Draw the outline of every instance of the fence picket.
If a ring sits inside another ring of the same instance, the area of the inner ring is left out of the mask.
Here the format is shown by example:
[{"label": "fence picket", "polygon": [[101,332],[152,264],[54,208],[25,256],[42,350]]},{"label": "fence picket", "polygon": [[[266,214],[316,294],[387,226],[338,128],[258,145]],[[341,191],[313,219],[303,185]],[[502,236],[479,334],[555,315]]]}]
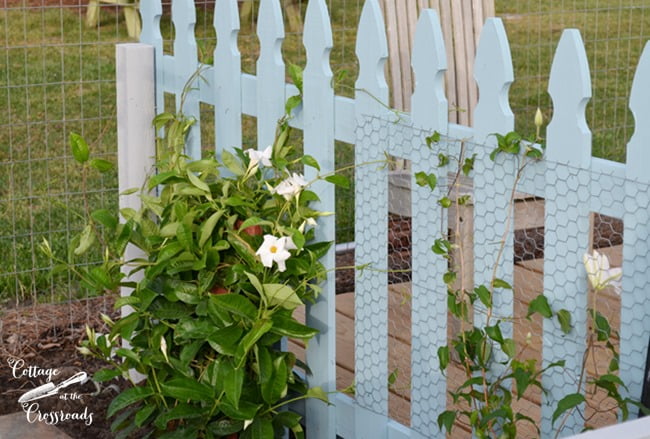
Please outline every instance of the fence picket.
[{"label": "fence picket", "polygon": [[[620,327],[620,377],[628,386],[627,395],[632,398],[638,398],[642,391],[644,379],[644,371],[642,367],[645,363],[650,329],[650,312],[647,303],[650,286],[646,272],[650,264],[650,256],[648,252],[650,245],[650,235],[647,230],[647,226],[650,222],[650,203],[647,186],[650,182],[647,169],[650,162],[649,142],[650,138],[650,127],[647,123],[650,112],[649,100],[650,82],[650,43],[646,43],[637,67],[632,86],[629,106],[635,121],[635,130],[627,146],[626,175],[628,179],[626,186],[626,200],[623,218],[624,226],[623,271],[621,304],[621,321],[626,323]],[[641,191],[636,181],[643,184]]]},{"label": "fence picket", "polygon": [[257,30],[260,43],[260,55],[257,62],[257,121],[258,149],[263,149],[272,144],[276,131],[277,123],[284,113],[285,89],[285,66],[282,56],[281,49],[284,38],[284,29],[281,6],[279,0],[268,0],[260,2]]},{"label": "fence picket", "polygon": [[242,148],[242,134],[241,123],[242,119],[241,65],[240,53],[237,46],[237,38],[240,27],[238,4],[237,0],[218,0],[215,5],[214,24],[217,36],[217,45],[214,51],[214,65],[219,67],[214,70],[215,100],[219,105],[215,105],[215,133],[217,149]]},{"label": "fence picket", "polygon": [[[511,198],[511,190],[515,183],[517,161],[512,157],[500,154],[493,163],[488,154],[483,153],[477,155],[474,167],[473,198],[474,232],[474,278],[476,286],[483,285],[492,290],[491,283],[493,274],[513,285],[514,255],[514,230],[512,218],[514,209]],[[510,109],[508,98],[508,90],[514,78],[510,48],[502,21],[497,18],[491,18],[486,21],[481,34],[477,51],[474,74],[479,88],[480,98],[474,112],[474,141],[481,145],[496,145],[496,140],[490,133],[506,134],[514,129],[514,116]],[[498,289],[493,293],[493,307],[499,310],[499,315],[513,316],[513,290]],[[502,335],[509,338],[513,336],[512,322],[502,321],[501,326]],[[475,312],[474,317],[476,324],[481,327],[488,323],[486,312]],[[505,354],[496,348],[495,355],[499,360],[506,360]],[[495,369],[495,376],[501,372],[499,365]],[[503,249],[500,259],[498,259],[500,245]],[[472,152],[479,152],[474,150],[465,153],[468,158]],[[481,304],[476,303],[477,309],[483,308]]]},{"label": "fence picket", "polygon": [[[358,276],[355,285],[355,371],[357,410],[355,418],[355,438],[385,438],[387,433],[385,427],[388,407],[387,372],[388,348],[387,326],[387,275],[379,271],[365,271],[361,282]],[[386,146],[382,140],[387,138],[387,126],[378,119],[367,116],[387,115],[386,106],[388,99],[388,90],[384,75],[384,67],[388,54],[384,25],[380,8],[377,0],[367,0],[362,10],[357,36],[356,53],[359,60],[359,73],[356,85],[357,138],[364,138],[362,129],[375,131],[374,141],[358,141],[355,147],[355,163],[360,164],[382,159]],[[387,174],[385,170],[377,170],[376,166],[360,166],[355,171],[355,242],[355,261],[370,263],[376,270],[386,270],[387,266]]]},{"label": "fence picket", "polygon": [[162,66],[163,54],[163,41],[160,29],[160,21],[162,14],[162,9],[161,0],[150,0],[141,4],[140,8],[140,12],[142,20],[142,29],[140,37],[140,42],[154,46],[155,80],[158,85],[155,89],[155,97],[156,113],[161,112],[164,108],[164,94],[162,86],[163,70]]},{"label": "fence picket", "polygon": [[[200,83],[198,78],[186,89],[189,80],[196,74],[198,69],[197,48],[194,32],[196,20],[196,14],[193,0],[175,0],[172,4],[172,20],[176,34],[174,41],[174,50],[175,70],[174,85],[176,100],[176,109],[181,110],[185,116],[194,118],[196,122],[192,127],[187,138],[186,149],[186,154],[191,157],[197,159],[201,158],[200,117],[200,109],[198,87]],[[186,91],[184,99],[182,97],[184,89]]]},{"label": "fence picket", "polygon": [[[563,304],[570,309],[573,329],[569,334],[563,334],[556,320],[545,320],[543,327],[543,361],[545,366],[556,361],[565,360],[567,371],[580,371],[585,347],[588,285],[582,260],[583,255],[589,250],[590,210],[590,193],[591,133],[586,125],[584,111],[591,92],[588,64],[582,40],[577,30],[564,30],[553,60],[549,85],[549,91],[554,104],[553,118],[547,128],[547,160],[545,202],[544,293],[551,304]],[[551,369],[542,378],[542,384],[549,392],[543,396],[541,432],[543,436],[550,436],[553,430],[552,414],[556,405],[568,392],[575,391],[575,378],[561,369]],[[576,411],[567,420],[563,433],[578,433],[582,428],[582,421]],[[574,199],[573,203],[568,202],[570,193]]]},{"label": "fence picket", "polygon": [[447,58],[439,18],[435,10],[428,9],[422,11],[416,29],[412,59],[412,63],[415,79],[415,86],[412,98],[412,121],[415,126],[446,134],[448,122],[448,103],[444,89],[444,75],[447,68]]},{"label": "fence picket", "polygon": [[[426,436],[437,429],[437,415],[446,409],[446,381],[439,369],[430,365],[437,363],[437,349],[446,344],[447,324],[446,287],[442,281],[442,276],[447,269],[447,262],[432,252],[428,240],[412,239],[412,297],[411,384],[411,428]],[[435,162],[432,156],[440,150],[432,151],[424,144],[425,133],[436,131],[446,135],[448,120],[448,104],[444,91],[444,76],[447,64],[446,52],[437,13],[431,9],[422,11],[416,30],[412,60],[415,77],[415,88],[412,98],[412,121],[414,126],[425,130],[418,143],[412,140],[413,149],[408,157],[412,162],[412,173],[437,171],[432,167]],[[430,236],[432,230],[447,229],[447,217],[437,207],[436,201],[442,196],[440,186],[433,191],[426,187],[420,187],[411,179],[412,194],[411,205],[412,236]]]},{"label": "fence picket", "polygon": [[505,30],[501,19],[495,18],[488,18],[485,23],[479,42],[475,63],[474,76],[479,88],[480,96],[474,112],[475,141],[482,144],[487,141],[489,135],[496,132],[504,134],[514,129],[514,116],[510,108],[508,97],[508,90],[514,79],[511,54]]},{"label": "fence picket", "polygon": [[[304,148],[305,153],[314,157],[320,164],[320,173],[325,175],[334,171],[334,91],[332,87],[332,73],[329,63],[329,57],[333,44],[330,21],[325,0],[311,0],[308,4],[305,19],[305,31],[303,37],[303,43],[306,50],[307,62],[303,75],[303,114]],[[335,273],[330,271],[317,302],[309,307],[307,315],[307,324],[319,330],[319,334],[310,342],[306,353],[308,362],[311,366],[312,375],[308,377],[309,386],[320,386],[327,392],[336,392],[336,304]],[[328,406],[317,400],[307,400],[306,405],[306,417],[311,419],[309,431],[310,437],[326,439],[336,436],[335,410],[334,406]],[[321,200],[314,207],[322,211],[335,211],[335,197],[333,185],[318,180],[312,187]],[[335,241],[335,222],[333,216],[319,218],[316,230],[316,239],[322,241]],[[326,267],[335,267],[335,252],[333,247],[321,261]],[[306,167],[305,174],[308,181],[318,176],[315,169]]]},{"label": "fence picket", "polygon": [[548,90],[553,102],[553,116],[547,128],[547,158],[553,161],[583,167],[588,167],[591,160],[591,132],[587,125],[585,117],[585,110],[587,103],[591,97],[591,82],[587,57],[579,31],[574,29],[567,29],[563,33],[554,57],[551,69]]}]

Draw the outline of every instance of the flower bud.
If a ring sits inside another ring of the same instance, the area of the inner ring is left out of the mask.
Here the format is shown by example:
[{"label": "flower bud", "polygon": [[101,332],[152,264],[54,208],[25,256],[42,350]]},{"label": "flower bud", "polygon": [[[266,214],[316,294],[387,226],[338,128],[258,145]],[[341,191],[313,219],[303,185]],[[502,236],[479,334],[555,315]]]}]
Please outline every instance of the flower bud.
[{"label": "flower bud", "polygon": [[541,111],[539,107],[538,107],[535,114],[534,122],[535,126],[539,129],[542,126],[543,122],[543,116]]}]

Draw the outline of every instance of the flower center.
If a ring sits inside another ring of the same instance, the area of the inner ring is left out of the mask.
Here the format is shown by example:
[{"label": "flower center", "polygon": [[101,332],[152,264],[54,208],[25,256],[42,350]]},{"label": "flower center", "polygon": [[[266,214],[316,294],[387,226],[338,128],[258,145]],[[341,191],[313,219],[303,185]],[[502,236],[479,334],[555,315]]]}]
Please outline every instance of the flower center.
[{"label": "flower center", "polygon": [[277,248],[276,246],[271,246],[269,249],[270,252],[274,254],[276,253],[278,249]]}]

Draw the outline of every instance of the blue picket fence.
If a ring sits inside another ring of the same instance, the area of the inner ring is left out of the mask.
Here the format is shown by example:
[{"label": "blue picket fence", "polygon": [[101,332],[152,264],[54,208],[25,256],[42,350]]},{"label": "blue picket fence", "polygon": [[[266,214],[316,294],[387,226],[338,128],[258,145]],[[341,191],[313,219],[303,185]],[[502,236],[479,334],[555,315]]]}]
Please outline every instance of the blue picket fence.
[{"label": "blue picket fence", "polygon": [[[517,158],[502,158],[495,166],[488,157],[494,133],[506,133],[515,128],[507,91],[514,79],[510,49],[501,19],[489,19],[484,26],[474,64],[480,99],[474,111],[473,128],[448,123],[449,106],[444,91],[445,47],[437,13],[426,9],[419,18],[412,55],[415,84],[411,112],[397,120],[386,108],[389,93],[384,76],[384,65],[388,55],[384,23],[378,0],[366,0],[358,27],[356,53],[360,64],[354,99],[334,95],[328,55],[333,46],[330,22],[325,0],[308,1],[303,40],[307,56],[303,100],[289,124],[303,131],[305,152],[320,161],[324,173],[334,169],[334,140],[355,144],[357,163],[383,158],[385,152],[412,161],[412,171],[445,173],[437,167],[437,152],[427,148],[424,138],[436,130],[446,139],[463,139],[477,155],[474,182],[474,279],[477,284],[491,280],[483,268],[495,262],[493,242],[503,239],[512,244],[512,231],[506,233],[505,215],[493,214],[508,209]],[[620,375],[632,396],[640,396],[650,324],[650,306],[645,293],[650,290],[650,171],[650,50],[645,49],[635,76],[629,105],[637,125],[627,149],[627,165],[591,157],[591,133],[585,121],[585,107],[591,95],[590,71],[579,31],[566,29],[561,37],[551,69],[549,92],[554,103],[553,117],[547,128],[547,158],[530,165],[518,189],[545,200],[544,292],[552,304],[570,309],[576,330],[564,337],[555,322],[544,323],[543,356],[545,365],[563,358],[568,369],[578,369],[585,347],[588,285],[581,257],[589,248],[590,214],[596,212],[623,219],[624,235],[620,341]],[[436,350],[447,341],[447,290],[441,278],[447,263],[430,251],[435,231],[448,221],[435,202],[442,193],[412,184],[412,239],[411,421],[408,427],[388,418],[388,307],[386,274],[379,271],[366,272],[355,284],[355,397],[335,394],[329,407],[315,400],[304,406],[309,438],[410,438],[442,437],[435,420],[446,405],[446,377],[439,371]],[[296,88],[286,82],[281,50],[284,31],[280,0],[261,0],[257,30],[261,48],[255,75],[243,74],[237,43],[239,20],[237,0],[216,0],[214,18],[217,41],[213,65],[203,66],[202,80],[186,96],[183,112],[198,119],[200,103],[214,105],[217,148],[242,147],[242,115],[257,117],[258,148],[271,144],[286,98],[298,93]],[[173,55],[165,54],[160,30],[161,0],[141,1],[142,41],[155,47],[156,106],[163,109],[165,92],[179,97],[189,77],[199,68],[194,30],[196,20],[193,0],[173,0],[171,9],[175,32]],[[387,237],[388,171],[363,166],[356,171],[356,261],[387,270]],[[313,372],[308,383],[336,392],[335,311],[334,277],[329,277],[319,301],[307,310],[307,323],[322,332],[308,347],[307,359]],[[550,436],[553,402],[561,399],[572,382],[560,371],[546,373],[542,381],[549,391],[542,403],[542,437]],[[513,280],[513,253],[508,243],[498,273],[501,279]],[[333,188],[317,185],[321,210],[334,211]],[[334,219],[325,217],[317,229],[318,239],[335,240]],[[513,295],[500,295],[495,304],[502,315],[513,315]],[[191,133],[187,154],[199,158],[201,141],[198,125]],[[567,424],[566,432],[578,432],[582,425],[576,415]],[[452,152],[457,141],[441,142],[440,149]],[[326,267],[335,266],[333,250],[325,258]],[[504,336],[511,336],[512,328],[505,327]]]}]

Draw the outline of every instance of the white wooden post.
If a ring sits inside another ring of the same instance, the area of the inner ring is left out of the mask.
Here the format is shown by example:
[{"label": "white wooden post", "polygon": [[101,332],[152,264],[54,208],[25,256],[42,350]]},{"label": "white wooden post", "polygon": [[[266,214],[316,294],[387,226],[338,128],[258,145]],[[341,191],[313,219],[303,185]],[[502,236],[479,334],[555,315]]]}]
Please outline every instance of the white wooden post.
[{"label": "white wooden post", "polygon": [[[118,185],[120,194],[129,188],[141,188],[146,177],[153,169],[155,158],[155,133],[152,123],[155,113],[154,47],[146,44],[132,43],[116,45],[117,71],[117,119],[118,149]],[[137,193],[119,197],[119,208],[132,208],[138,210],[141,205],[140,197]],[[143,256],[142,250],[130,245],[126,248],[125,259],[129,260]],[[120,295],[125,296],[131,294],[131,289],[123,287]],[[125,307],[121,309],[123,317],[131,312],[131,308]],[[131,281],[140,280],[141,273],[131,276]],[[128,267],[123,267],[124,272],[130,271]]]}]

